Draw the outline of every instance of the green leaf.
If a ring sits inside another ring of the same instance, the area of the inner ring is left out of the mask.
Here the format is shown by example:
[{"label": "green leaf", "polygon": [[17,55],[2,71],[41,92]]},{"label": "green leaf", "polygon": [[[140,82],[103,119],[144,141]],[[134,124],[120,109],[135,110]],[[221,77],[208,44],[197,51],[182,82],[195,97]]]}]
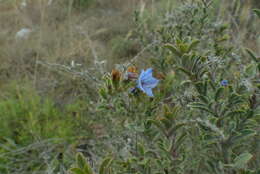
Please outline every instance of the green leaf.
[{"label": "green leaf", "polygon": [[222,92],[223,94],[224,89],[225,88],[222,87],[218,88],[215,94],[215,101],[218,101],[221,96]]},{"label": "green leaf", "polygon": [[193,77],[193,74],[184,68],[180,67],[178,67],[178,69],[187,75],[191,77],[192,75]]},{"label": "green leaf", "polygon": [[85,157],[84,157],[82,153],[78,153],[76,157],[77,166],[82,169],[83,169],[86,163]]},{"label": "green leaf", "polygon": [[138,162],[138,164],[144,166],[144,167],[147,166],[150,161],[150,159],[144,158],[144,159]]},{"label": "green leaf", "polygon": [[204,85],[203,92],[205,93],[202,93],[206,96],[207,96],[208,86],[208,81],[204,81]]},{"label": "green leaf", "polygon": [[241,141],[245,141],[246,139],[256,135],[256,132],[254,130],[246,129],[244,130],[242,130],[239,135],[232,137],[230,141],[231,145],[236,145],[241,143]]},{"label": "green leaf", "polygon": [[73,168],[69,169],[71,173],[76,174],[87,174],[85,173],[84,172],[82,169],[79,168]]},{"label": "green leaf", "polygon": [[189,104],[188,106],[192,108],[202,110],[207,112],[213,115],[213,116],[217,116],[214,112],[209,109],[208,106],[202,103],[196,102]]},{"label": "green leaf", "polygon": [[235,158],[234,162],[233,167],[238,169],[242,169],[246,167],[246,165],[253,156],[253,155],[247,152],[240,154],[239,156]]},{"label": "green leaf", "polygon": [[258,17],[260,18],[260,9],[253,9],[253,10]]},{"label": "green leaf", "polygon": [[217,163],[212,160],[208,160],[207,159],[206,164],[208,167],[206,168],[211,169],[210,171],[215,174],[219,174],[219,172],[217,168]]},{"label": "green leaf", "polygon": [[172,126],[172,128],[168,131],[168,135],[172,135],[173,134],[180,128],[186,125],[186,123],[179,123],[179,124]]},{"label": "green leaf", "polygon": [[198,82],[194,82],[196,83],[194,84],[196,88],[199,93],[204,95],[204,91],[205,87],[204,88],[204,83],[200,81],[196,81]]},{"label": "green leaf", "polygon": [[104,159],[102,163],[101,164],[99,172],[100,170],[100,174],[107,174],[110,166],[113,161],[113,159],[109,157],[109,158]]},{"label": "green leaf", "polygon": [[[172,124],[172,121],[169,119],[170,118],[170,117],[166,115],[165,114],[165,118],[161,119],[160,121],[164,126],[167,130]],[[168,114],[171,115],[173,114]],[[167,117],[168,117],[169,117],[168,119]]]},{"label": "green leaf", "polygon": [[258,62],[259,61],[255,55],[254,55],[253,51],[247,48],[245,49],[252,59],[256,62]]},{"label": "green leaf", "polygon": [[242,110],[237,110],[235,111],[231,111],[226,113],[223,117],[225,117],[225,118],[234,116],[239,115],[247,113],[246,112]]},{"label": "green leaf", "polygon": [[229,98],[229,104],[230,106],[234,106],[243,102],[244,102],[243,97],[240,95],[236,93],[232,93],[230,97]]},{"label": "green leaf", "polygon": [[240,132],[241,134],[241,136],[246,137],[250,137],[256,135],[256,131],[251,129],[245,129]]},{"label": "green leaf", "polygon": [[145,155],[145,150],[144,146],[140,143],[138,143],[137,148],[140,155],[143,156]]},{"label": "green leaf", "polygon": [[181,146],[185,139],[187,135],[187,133],[185,132],[177,139],[175,145],[176,143],[176,148],[174,149],[178,150],[180,146]]},{"label": "green leaf", "polygon": [[108,95],[106,94],[108,94],[106,89],[104,88],[100,88],[99,92],[100,96],[104,99],[107,99]]},{"label": "green leaf", "polygon": [[256,73],[256,69],[255,64],[248,64],[250,65],[246,66],[245,72],[248,77],[254,76]]},{"label": "green leaf", "polygon": [[182,54],[187,53],[188,53],[189,46],[186,44],[180,44],[178,45],[180,50]]},{"label": "green leaf", "polygon": [[151,157],[156,158],[157,157],[157,153],[156,152],[152,150],[149,150],[145,152],[145,155]]},{"label": "green leaf", "polygon": [[205,95],[200,95],[198,96],[201,100],[202,101],[207,104],[209,103],[209,100],[207,96]]},{"label": "green leaf", "polygon": [[199,68],[197,67],[201,64],[202,60],[201,62],[201,57],[199,56],[195,56],[197,57],[193,57],[192,61],[193,61],[192,65],[191,72],[196,72],[194,71]]},{"label": "green leaf", "polygon": [[84,168],[84,170],[85,174],[93,174],[93,172],[91,167],[86,161]]},{"label": "green leaf", "polygon": [[80,169],[83,169],[81,170],[85,173],[83,174],[93,174],[93,172],[91,168],[87,162],[85,158],[82,153],[78,153],[76,157],[77,164]]},{"label": "green leaf", "polygon": [[199,44],[200,41],[199,40],[195,40],[189,45],[188,52],[189,52],[195,47]]},{"label": "green leaf", "polygon": [[190,80],[185,80],[180,83],[181,86],[186,86],[187,84],[187,86],[191,84],[193,82]]},{"label": "green leaf", "polygon": [[168,49],[174,54],[181,57],[182,55],[180,51],[178,51],[178,49],[174,46],[171,44],[165,44],[164,47]]},{"label": "green leaf", "polygon": [[162,123],[161,125],[161,122],[156,120],[155,120],[150,119],[146,122],[149,122],[153,124],[166,135],[165,128]]}]

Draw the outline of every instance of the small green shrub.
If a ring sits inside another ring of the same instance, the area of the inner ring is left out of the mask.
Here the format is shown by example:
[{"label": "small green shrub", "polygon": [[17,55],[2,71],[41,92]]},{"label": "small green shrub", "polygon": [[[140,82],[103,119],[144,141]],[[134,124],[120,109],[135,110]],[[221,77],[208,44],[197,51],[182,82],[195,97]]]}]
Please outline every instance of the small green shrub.
[{"label": "small green shrub", "polygon": [[[72,62],[70,66],[55,64],[43,64],[58,69],[70,74],[69,78],[80,77],[76,80],[66,81],[61,87],[72,85],[66,90],[59,88],[60,84],[55,84],[56,90],[61,99],[57,102],[49,97],[40,95],[28,85],[11,87],[1,96],[0,105],[0,173],[32,173],[113,174],[181,174],[191,173],[200,174],[258,174],[260,170],[259,166],[260,160],[260,83],[259,79],[260,67],[260,60],[257,52],[234,43],[233,28],[215,16],[219,1],[203,1],[186,1],[175,9],[156,17],[157,21],[150,23],[153,18],[146,13],[143,17],[136,11],[136,29],[132,32],[139,37],[141,51],[137,57],[117,66],[111,73],[99,72],[103,64],[96,60],[97,66],[88,71]],[[128,57],[132,42],[121,37],[111,39],[114,54]],[[89,79],[93,80],[93,89],[87,88],[91,84]],[[96,77],[96,72],[102,74],[102,78]],[[87,93],[92,93],[93,98],[88,97]],[[64,96],[71,96],[65,101]],[[139,70],[137,66],[145,66]],[[81,84],[82,79],[88,79]]]},{"label": "small green shrub", "polygon": [[[34,92],[29,90],[23,91],[18,90],[18,91],[10,96],[8,100],[0,102],[1,128],[1,137],[6,137],[10,138],[14,140],[19,144],[24,145],[37,140],[38,139],[57,138],[68,137],[73,136],[73,123],[71,122],[73,119],[71,115],[67,115],[61,112],[50,99],[43,99]],[[12,129],[9,128],[12,127]]]}]

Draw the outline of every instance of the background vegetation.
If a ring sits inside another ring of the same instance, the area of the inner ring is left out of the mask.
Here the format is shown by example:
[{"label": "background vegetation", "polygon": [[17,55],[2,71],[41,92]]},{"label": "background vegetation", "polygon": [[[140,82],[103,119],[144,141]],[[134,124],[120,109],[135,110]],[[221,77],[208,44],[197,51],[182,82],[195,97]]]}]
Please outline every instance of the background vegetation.
[{"label": "background vegetation", "polygon": [[[40,0],[1,0],[0,5],[0,138],[0,174],[22,174],[35,173],[60,174],[64,173],[77,174],[190,174],[195,173],[258,174],[260,170],[260,52],[260,3],[256,0],[184,0]],[[138,76],[142,69],[153,68],[153,75],[161,81],[153,91],[155,97],[151,98],[139,90],[130,91],[136,86],[136,80],[131,74]]]}]

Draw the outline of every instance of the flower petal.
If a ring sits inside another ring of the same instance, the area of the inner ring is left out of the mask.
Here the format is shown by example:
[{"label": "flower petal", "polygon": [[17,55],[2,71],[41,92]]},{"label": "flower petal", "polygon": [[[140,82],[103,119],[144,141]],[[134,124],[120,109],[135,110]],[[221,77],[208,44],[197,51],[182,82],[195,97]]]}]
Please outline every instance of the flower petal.
[{"label": "flower petal", "polygon": [[140,78],[143,80],[141,81],[146,80],[152,77],[152,68],[150,68],[148,69],[140,75]]},{"label": "flower petal", "polygon": [[153,72],[152,68],[148,68],[144,73],[145,76],[152,76],[152,70]]},{"label": "flower petal", "polygon": [[160,80],[155,79],[157,78],[152,77],[151,78],[144,81],[142,81],[142,87],[145,88],[143,87],[148,88],[152,88],[156,87],[159,81]]},{"label": "flower petal", "polygon": [[154,97],[153,93],[151,88],[144,88],[144,91],[148,96],[153,97]]},{"label": "flower petal", "polygon": [[142,70],[139,76],[140,79],[142,79],[145,74],[145,72],[146,71]]},{"label": "flower petal", "polygon": [[144,91],[143,87],[142,86],[142,79],[144,72],[144,71],[143,69],[137,81],[137,86],[140,90]]}]

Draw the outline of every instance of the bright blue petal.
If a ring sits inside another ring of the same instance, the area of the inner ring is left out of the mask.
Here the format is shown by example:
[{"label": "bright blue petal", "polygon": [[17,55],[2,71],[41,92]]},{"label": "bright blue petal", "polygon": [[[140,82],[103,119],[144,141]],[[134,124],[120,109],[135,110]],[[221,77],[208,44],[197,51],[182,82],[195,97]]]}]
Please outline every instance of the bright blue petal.
[{"label": "bright blue petal", "polygon": [[142,78],[144,74],[144,70],[142,70],[140,75],[137,81],[137,87],[143,91],[144,91],[143,87],[142,86]]},{"label": "bright blue petal", "polygon": [[144,76],[152,76],[152,70],[153,72],[152,68],[148,68],[144,73]]},{"label": "bright blue petal", "polygon": [[152,78],[152,68],[147,69],[145,72],[143,72],[142,76],[139,77],[143,80],[141,81],[143,81],[147,80],[151,78]]},{"label": "bright blue petal", "polygon": [[142,70],[139,76],[140,80],[141,79],[145,76],[145,71],[143,70]]},{"label": "bright blue petal", "polygon": [[160,80],[158,80],[155,78],[151,77],[151,78],[146,80],[142,82],[142,86],[146,88],[152,88],[156,87],[159,81]]},{"label": "bright blue petal", "polygon": [[154,97],[153,93],[151,88],[144,88],[146,94],[151,97]]}]

